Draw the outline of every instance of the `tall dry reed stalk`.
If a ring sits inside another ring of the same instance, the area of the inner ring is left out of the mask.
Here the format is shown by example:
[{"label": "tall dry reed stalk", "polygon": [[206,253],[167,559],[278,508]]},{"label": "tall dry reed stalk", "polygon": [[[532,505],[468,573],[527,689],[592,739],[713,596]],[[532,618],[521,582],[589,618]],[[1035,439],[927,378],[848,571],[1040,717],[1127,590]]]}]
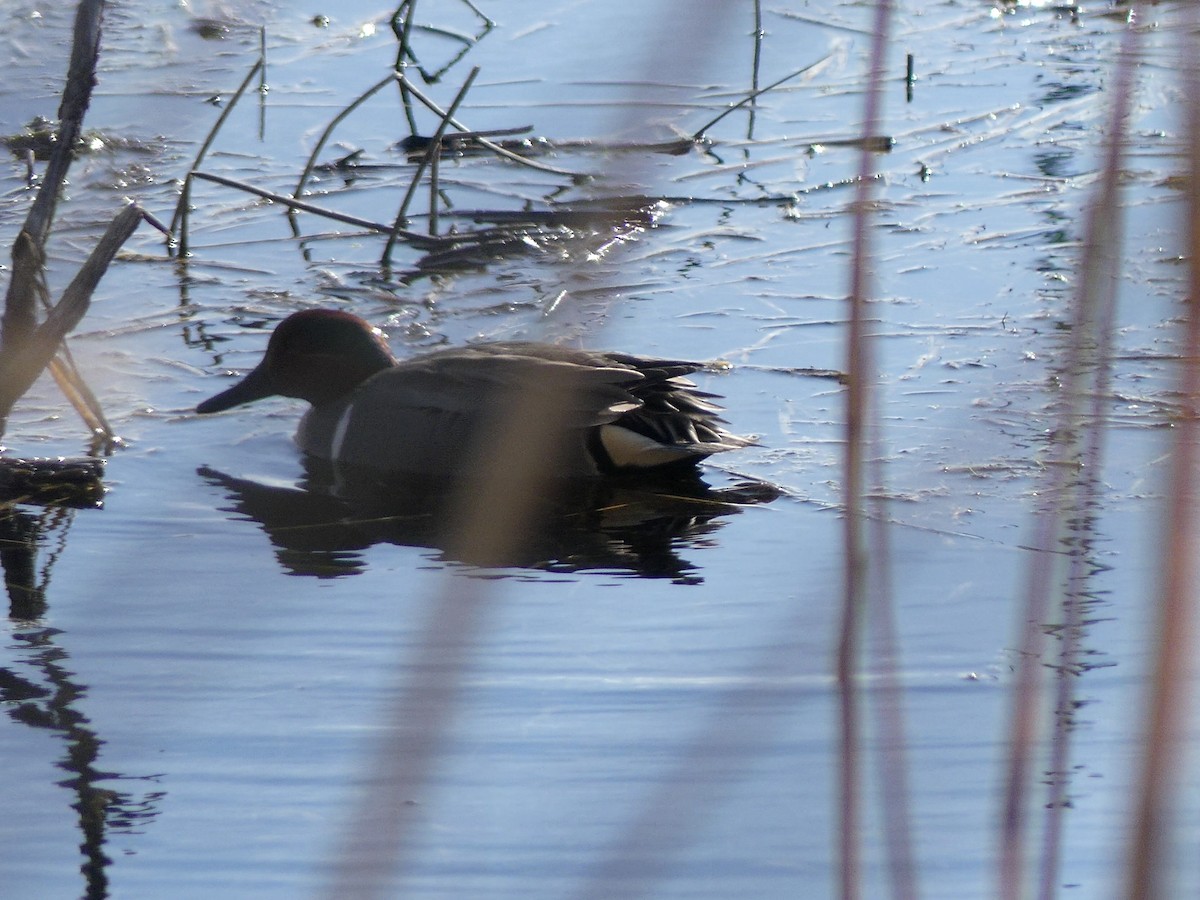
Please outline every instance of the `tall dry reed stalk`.
[{"label": "tall dry reed stalk", "polygon": [[1196,652],[1197,530],[1196,510],[1200,495],[1197,480],[1200,463],[1200,294],[1200,34],[1200,9],[1192,2],[1179,7],[1179,61],[1186,107],[1184,112],[1186,199],[1187,294],[1181,328],[1178,392],[1180,408],[1173,432],[1166,508],[1160,550],[1157,626],[1152,636],[1155,653],[1146,690],[1145,717],[1141,739],[1141,766],[1133,805],[1124,896],[1133,900],[1156,900],[1175,896],[1171,882],[1171,846],[1175,839],[1176,800],[1182,787],[1181,774],[1194,756],[1186,736],[1196,672],[1192,660]]},{"label": "tall dry reed stalk", "polygon": [[[868,324],[875,283],[872,244],[877,155],[869,148],[870,139],[881,132],[893,11],[890,0],[880,0],[875,5],[860,134],[862,140],[852,213],[852,240],[846,345],[845,441],[843,447],[843,597],[836,667],[839,702],[839,823],[838,844],[840,897],[855,900],[862,895],[861,851],[864,768],[864,706],[872,702],[879,735],[879,777],[892,896],[906,900],[919,896],[913,853],[902,697],[897,671],[899,654],[895,633],[883,484],[883,436],[874,397],[878,376]],[[863,649],[868,630],[875,636],[875,664],[879,688],[869,694],[863,691]]]},{"label": "tall dry reed stalk", "polygon": [[[1113,337],[1122,247],[1121,177],[1140,35],[1139,28],[1126,27],[1115,69],[1101,161],[1102,173],[1084,217],[1084,235],[1069,315],[1069,337],[1059,371],[1057,406],[1040,507],[1035,510],[1023,602],[1020,613],[1016,675],[1012,687],[996,893],[1009,900],[1027,896],[1035,882],[1039,897],[1055,896],[1057,889],[1069,763],[1079,638],[1086,592],[1089,539],[1081,530],[1095,501],[1096,474],[1102,471],[1110,387]],[[1036,802],[1044,812],[1041,823],[1033,822],[1033,789],[1045,776],[1043,769],[1049,771],[1050,794]],[[1041,824],[1041,857],[1031,860],[1034,829]],[[1059,651],[1056,658],[1048,633],[1051,623],[1059,623]],[[1050,759],[1039,764],[1042,742],[1050,743]]]}]

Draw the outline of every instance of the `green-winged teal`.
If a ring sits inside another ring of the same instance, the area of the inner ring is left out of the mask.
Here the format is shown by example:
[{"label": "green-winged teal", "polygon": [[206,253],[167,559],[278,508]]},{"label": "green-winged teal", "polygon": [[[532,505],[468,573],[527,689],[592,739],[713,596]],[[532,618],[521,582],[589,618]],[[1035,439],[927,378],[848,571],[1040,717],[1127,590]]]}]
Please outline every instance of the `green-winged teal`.
[{"label": "green-winged teal", "polygon": [[295,439],[302,450],[315,457],[392,474],[447,476],[467,465],[478,464],[487,448],[478,446],[515,407],[515,399],[532,391],[547,391],[564,446],[551,474],[570,477],[687,469],[714,453],[746,447],[754,441],[726,431],[713,395],[700,391],[684,377],[702,368],[703,364],[521,342],[486,343],[438,351],[397,363],[379,331],[356,316],[341,311],[311,310],[291,314],[276,327],[261,363],[237,384],[198,405],[198,413],[212,413],[276,394],[310,402]]}]

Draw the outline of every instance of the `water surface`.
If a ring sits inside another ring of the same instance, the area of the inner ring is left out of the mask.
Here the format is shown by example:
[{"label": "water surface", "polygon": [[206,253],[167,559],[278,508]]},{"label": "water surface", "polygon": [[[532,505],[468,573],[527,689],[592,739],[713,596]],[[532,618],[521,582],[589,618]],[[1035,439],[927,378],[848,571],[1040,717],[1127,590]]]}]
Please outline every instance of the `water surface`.
[{"label": "water surface", "polygon": [[[381,237],[303,215],[298,238],[277,206],[211,183],[195,187],[187,264],[171,259],[152,230],[141,229],[106,279],[70,347],[127,446],[109,458],[103,510],[21,510],[37,539],[35,604],[14,608],[0,660],[6,715],[0,722],[7,802],[0,856],[6,896],[297,897],[328,884],[391,702],[431,639],[426,626],[457,585],[488,578],[475,646],[430,778],[410,800],[400,893],[416,897],[827,896],[836,886],[837,697],[832,676],[841,587],[840,457],[844,394],[829,370],[843,369],[853,151],[866,69],[868,10],[856,3],[766,9],[759,83],[818,65],[710,129],[711,146],[678,156],[596,147],[601,142],[657,143],[698,129],[750,89],[755,49],[752,6],[726,3],[697,38],[674,4],[496,4],[490,31],[464,4],[422,4],[414,49],[443,79],[422,89],[447,106],[471,65],[481,72],[460,113],[472,129],[524,126],[564,145],[547,163],[598,178],[579,182],[482,157],[446,161],[441,174],[450,212],[511,210],[638,193],[661,200],[652,216],[590,238],[574,234],[464,270],[414,274],[422,253],[405,247],[384,273]],[[884,121],[895,148],[879,157],[875,318],[894,590],[913,790],[913,831],[924,896],[956,898],[991,895],[1010,679],[1031,519],[1038,508],[1057,367],[1122,17],[1034,5],[918,4],[897,13]],[[725,396],[734,429],[760,435],[761,446],[713,460],[706,477],[719,489],[755,478],[783,488],[781,499],[663,528],[619,531],[526,565],[477,570],[422,542],[331,522],[298,491],[307,475],[289,439],[300,410],[282,399],[208,419],[189,411],[258,359],[273,324],[313,304],[353,310],[385,329],[398,356],[481,338],[535,337],[734,364],[700,384]],[[1128,225],[1107,461],[1086,538],[1093,563],[1060,883],[1074,896],[1107,896],[1121,872],[1156,582],[1156,549],[1181,281],[1172,34],[1166,26],[1144,36],[1154,63],[1141,68],[1127,186]],[[395,61],[395,41],[379,8],[344,3],[323,28],[306,8],[249,1],[223,8],[224,38],[207,39],[186,11],[109,7],[100,85],[87,125],[142,144],[78,160],[48,265],[59,288],[125,195],[168,219],[194,153],[258,52],[258,24],[267,26],[269,92],[237,107],[204,168],[287,194],[324,126]],[[309,200],[373,220],[391,221],[413,169],[393,145],[408,134],[394,91],[383,91],[339,127],[322,159],[364,151],[353,177],[320,174]],[[56,108],[70,12],[17,3],[0,42],[14,72],[0,93],[4,133]],[[82,453],[82,426],[46,379],[15,410],[4,443],[22,454]],[[10,245],[30,200],[22,161],[1,165],[0,237]],[[881,896],[887,881],[882,823],[873,805],[865,825],[864,895]],[[1194,847],[1200,821],[1192,769],[1178,839]],[[1180,856],[1178,897],[1200,884],[1194,860]],[[909,51],[919,75],[909,102],[901,74]],[[281,523],[263,513],[265,496],[289,510]]]}]

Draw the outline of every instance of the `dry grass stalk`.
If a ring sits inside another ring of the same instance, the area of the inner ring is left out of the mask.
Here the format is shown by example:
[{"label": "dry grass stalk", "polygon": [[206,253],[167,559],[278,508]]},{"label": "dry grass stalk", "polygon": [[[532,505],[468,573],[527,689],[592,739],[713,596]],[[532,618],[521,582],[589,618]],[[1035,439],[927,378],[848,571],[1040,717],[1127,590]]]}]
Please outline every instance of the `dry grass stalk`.
[{"label": "dry grass stalk", "polygon": [[1158,625],[1153,643],[1157,651],[1149,683],[1138,786],[1134,804],[1124,897],[1151,900],[1173,896],[1168,877],[1173,805],[1180,792],[1181,763],[1189,757],[1187,726],[1191,703],[1189,694],[1194,682],[1196,568],[1195,551],[1197,536],[1196,507],[1200,497],[1196,474],[1200,465],[1200,278],[1200,63],[1197,54],[1197,36],[1200,32],[1200,13],[1194,3],[1181,6],[1179,34],[1184,85],[1187,181],[1186,186],[1188,285],[1179,378],[1180,413],[1174,427],[1160,570],[1163,574],[1158,596]]},{"label": "dry grass stalk", "polygon": [[1052,612],[1050,598],[1061,594],[1061,645],[1054,671],[1056,692],[1051,702],[1055,725],[1050,737],[1049,796],[1045,803],[1039,882],[1040,896],[1052,896],[1057,888],[1067,794],[1074,691],[1089,565],[1087,534],[1077,533],[1081,523],[1090,522],[1095,501],[1096,475],[1101,469],[1111,366],[1111,348],[1119,268],[1121,210],[1118,193],[1138,36],[1134,28],[1125,33],[1114,82],[1103,175],[1096,198],[1088,211],[1078,290],[1073,303],[1072,340],[1063,374],[1062,404],[1046,491],[1052,505],[1038,516],[1034,546],[1038,551],[1029,569],[1018,672],[1012,696],[1012,720],[998,887],[1002,897],[1021,897],[1032,869],[1027,861],[1030,826],[1028,808],[1036,747],[1045,704],[1042,654],[1045,642],[1042,633]]},{"label": "dry grass stalk", "polygon": [[[81,133],[83,119],[90,101],[99,51],[103,3],[98,0],[81,0],[76,13],[72,51],[59,114],[59,133],[41,185],[13,249],[13,270],[6,299],[0,345],[0,435],[13,406],[54,358],[67,334],[76,326],[88,308],[93,291],[115,255],[143,217],[141,210],[132,204],[116,216],[56,305],[50,308],[45,320],[39,325],[36,309],[39,298],[45,298],[44,277],[45,249],[57,203]],[[66,383],[66,395],[93,431],[101,430],[104,440],[115,440],[93,395],[70,364],[55,364],[55,376]]]},{"label": "dry grass stalk", "polygon": [[[840,897],[853,900],[861,895],[862,696],[860,683],[862,635],[873,598],[883,605],[889,602],[887,587],[872,577],[872,560],[868,544],[867,459],[881,454],[869,452],[876,444],[877,430],[872,403],[876,375],[867,325],[869,318],[867,305],[873,290],[870,210],[874,185],[874,158],[864,143],[855,187],[847,339],[846,429],[843,468],[843,540],[844,588],[836,670],[840,701],[838,778],[840,798],[838,840]],[[865,137],[878,133],[892,10],[889,0],[876,3],[861,131]],[[907,826],[901,826],[899,835],[889,828],[889,845],[895,852],[893,875],[908,882],[892,884],[897,896],[911,896],[915,892]],[[876,546],[875,566],[881,566],[887,554],[884,546]],[[878,597],[872,598],[873,588],[878,588]],[[896,818],[906,822],[906,814]]]},{"label": "dry grass stalk", "polygon": [[[1051,733],[1051,782],[1043,830],[1039,883],[1043,896],[1053,895],[1057,885],[1071,728],[1070,715],[1085,591],[1088,543],[1075,530],[1087,517],[1095,485],[1089,473],[1101,470],[1119,265],[1121,216],[1119,190],[1125,131],[1131,100],[1138,31],[1127,29],[1117,67],[1103,160],[1105,170],[1096,195],[1087,212],[1077,291],[1072,300],[1070,337],[1062,370],[1059,406],[1044,491],[1048,505],[1036,515],[1020,623],[1016,676],[1012,689],[1007,761],[1001,822],[997,895],[1012,900],[1024,896],[1035,869],[1030,865],[1030,791],[1042,768],[1035,758],[1048,712],[1058,725]],[[1046,690],[1046,626],[1053,615],[1063,623],[1061,648],[1054,671],[1058,693],[1050,697]]]}]

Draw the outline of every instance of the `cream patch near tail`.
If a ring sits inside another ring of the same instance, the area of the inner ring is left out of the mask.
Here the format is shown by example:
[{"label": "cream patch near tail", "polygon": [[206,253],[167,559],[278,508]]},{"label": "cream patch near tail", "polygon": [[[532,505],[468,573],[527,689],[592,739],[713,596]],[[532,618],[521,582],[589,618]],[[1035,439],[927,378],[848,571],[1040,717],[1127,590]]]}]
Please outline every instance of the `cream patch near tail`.
[{"label": "cream patch near tail", "polygon": [[607,424],[600,427],[600,438],[602,446],[616,468],[646,468],[659,466],[703,455],[690,448],[669,446],[621,426],[613,424]]}]

